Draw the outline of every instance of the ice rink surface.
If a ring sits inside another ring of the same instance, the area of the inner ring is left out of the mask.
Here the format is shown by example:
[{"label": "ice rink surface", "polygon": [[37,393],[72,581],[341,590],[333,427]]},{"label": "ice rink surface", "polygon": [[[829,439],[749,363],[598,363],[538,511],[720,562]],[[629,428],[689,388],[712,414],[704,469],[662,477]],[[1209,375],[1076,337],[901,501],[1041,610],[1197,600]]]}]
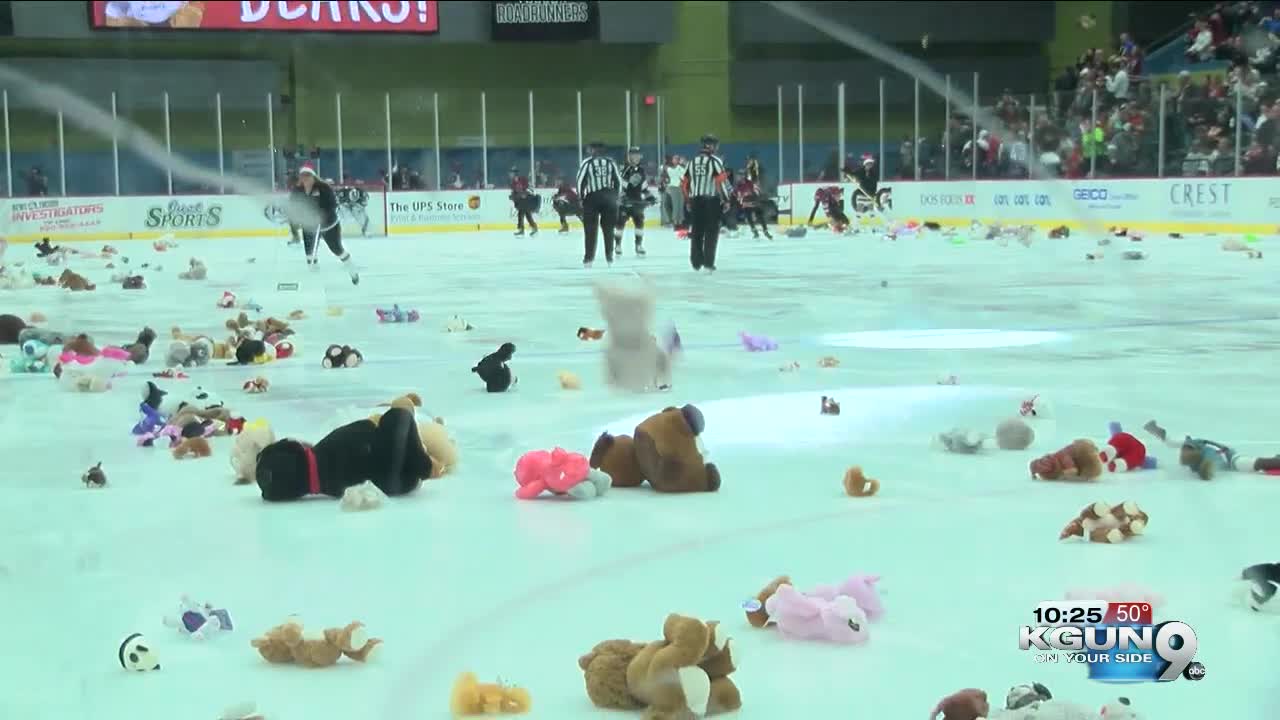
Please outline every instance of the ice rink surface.
[{"label": "ice rink surface", "polygon": [[[1148,418],[1264,455],[1278,451],[1274,378],[1280,340],[1274,262],[1219,251],[1219,238],[1147,239],[1145,262],[1122,261],[1123,239],[1090,264],[1095,239],[1039,240],[1032,248],[931,238],[886,242],[874,238],[724,239],[716,276],[692,273],[683,241],[652,231],[645,260],[626,253],[612,268],[581,269],[581,236],[545,232],[532,240],[494,233],[350,240],[364,282],[354,289],[330,255],[313,275],[284,240],[188,241],[162,255],[143,242],[117,245],[133,264],[162,263],[143,292],[108,287],[101,261],[72,262],[101,288],[78,296],[44,288],[0,294],[3,313],[45,312],[52,326],[89,330],[101,344],[129,342],[144,323],[162,332],[153,355],[163,357],[169,326],[217,334],[229,313],[213,306],[225,289],[264,304],[267,315],[305,309],[310,318],[295,324],[301,356],[259,368],[207,367],[190,373],[241,416],[270,419],[278,435],[312,440],[401,393],[416,390],[455,435],[463,456],[458,472],[370,513],[343,513],[332,499],[266,506],[253,486],[233,487],[228,438],[217,438],[212,459],[177,462],[163,449],[136,448],[130,435],[143,382],[161,365],[155,357],[103,395],[67,394],[45,375],[0,378],[5,463],[0,508],[0,606],[7,621],[0,717],[31,719],[214,719],[226,705],[252,699],[269,720],[445,718],[452,679],[464,669],[531,689],[534,718],[556,720],[609,716],[588,703],[576,658],[604,638],[658,639],[669,611],[719,620],[734,640],[744,719],[923,718],[939,697],[963,687],[984,687],[998,705],[1009,686],[1038,680],[1061,698],[1097,707],[1124,694],[1147,720],[1275,718],[1280,620],[1232,605],[1230,584],[1244,565],[1277,560],[1279,478],[1237,474],[1202,483],[1176,465],[1175,452],[1148,444],[1164,467],[1079,485],[1032,482],[1027,461],[1081,436],[1103,441],[1111,419],[1138,433]],[[1205,681],[1117,686],[1088,681],[1081,665],[1039,665],[1015,643],[1039,601],[1061,598],[1068,586],[1143,583],[1169,597],[1157,619],[1182,619],[1197,631]],[[586,454],[601,429],[627,431],[651,412],[692,401],[706,414],[705,441],[724,478],[719,493],[679,496],[624,489],[592,502],[517,502],[511,472],[519,453],[557,445]],[[660,288],[659,321],[676,323],[687,348],[667,395],[627,395],[603,387],[599,344],[578,341],[578,326],[601,326],[590,283],[638,274]],[[838,581],[855,572],[880,573],[887,614],[864,648],[795,643],[747,626],[740,605],[776,574],[789,574],[802,586]],[[316,628],[360,620],[387,643],[376,663],[312,670],[264,664],[248,640],[294,613]],[[1037,420],[1031,450],[956,457],[930,447],[933,435],[959,425],[988,432],[1033,393],[1050,400],[1053,417]],[[1146,536],[1116,547],[1056,541],[1062,525],[1093,500],[1138,502],[1152,517]],[[200,645],[161,625],[183,592],[230,610],[236,630]],[[469,367],[506,340],[517,344],[515,390],[489,395]],[[130,675],[117,665],[117,645],[129,633],[143,632],[161,655],[161,672]],[[360,369],[324,371],[318,357],[329,343],[354,344],[367,358]],[[853,463],[884,483],[875,499],[845,498],[839,480]],[[377,325],[372,309],[394,303],[423,312],[418,325]],[[779,351],[750,355],[736,341],[739,330],[775,337]],[[193,255],[209,263],[209,281],[184,283],[175,277]],[[85,490],[79,474],[99,460],[111,479],[107,489]],[[266,395],[244,395],[240,383],[260,372],[273,384]],[[477,329],[446,335],[442,324],[457,312]],[[560,369],[582,376],[582,392],[558,388]],[[818,415],[823,393],[843,403],[840,417]],[[300,293],[274,293],[277,282],[302,281]],[[824,354],[840,358],[840,368],[818,369]],[[7,260],[24,259],[32,249],[15,245]],[[954,373],[958,386],[934,384]]]}]

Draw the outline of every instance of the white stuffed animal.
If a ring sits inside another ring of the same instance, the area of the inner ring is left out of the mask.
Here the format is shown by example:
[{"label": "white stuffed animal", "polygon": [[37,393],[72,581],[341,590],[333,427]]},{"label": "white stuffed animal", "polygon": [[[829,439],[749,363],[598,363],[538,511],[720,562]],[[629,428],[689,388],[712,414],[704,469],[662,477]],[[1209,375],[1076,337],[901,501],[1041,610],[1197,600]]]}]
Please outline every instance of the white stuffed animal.
[{"label": "white stuffed animal", "polygon": [[993,713],[988,720],[1143,720],[1133,709],[1128,698],[1122,697],[1096,711],[1078,704],[1053,699],[1036,702],[1015,710],[1002,710]]},{"label": "white stuffed animal", "polygon": [[184,594],[180,598],[178,614],[164,617],[164,624],[196,640],[204,640],[221,630],[231,630],[230,618],[226,611],[214,609],[211,605],[195,603],[190,597]]},{"label": "white stuffed animal", "polygon": [[371,481],[367,481],[362,484],[346,488],[342,497],[340,505],[343,511],[359,511],[376,509],[381,506],[386,499],[386,495]]}]

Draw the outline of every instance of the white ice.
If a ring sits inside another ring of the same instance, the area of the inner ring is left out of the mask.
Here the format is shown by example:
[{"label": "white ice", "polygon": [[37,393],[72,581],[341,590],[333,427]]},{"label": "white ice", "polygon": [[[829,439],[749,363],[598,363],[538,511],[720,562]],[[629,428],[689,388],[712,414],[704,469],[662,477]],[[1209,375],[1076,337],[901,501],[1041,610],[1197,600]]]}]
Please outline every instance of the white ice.
[{"label": "white ice", "polygon": [[[157,358],[100,396],[62,393],[48,376],[0,378],[4,456],[0,518],[0,603],[8,637],[1,665],[0,718],[127,720],[214,718],[225,706],[252,699],[270,720],[444,718],[452,680],[464,669],[531,689],[536,719],[606,717],[586,699],[576,658],[604,638],[656,639],[670,611],[721,620],[736,640],[744,719],[829,718],[919,719],[942,695],[981,686],[998,702],[1011,685],[1039,680],[1060,697],[1096,707],[1123,694],[1150,720],[1274,718],[1278,620],[1231,605],[1231,582],[1245,565],[1276,560],[1280,478],[1237,474],[1202,483],[1177,466],[1174,452],[1150,445],[1163,467],[1074,486],[1032,482],[1027,461],[1080,436],[1103,440],[1111,419],[1138,433],[1145,420],[1223,440],[1254,456],[1277,451],[1274,373],[1280,341],[1273,262],[1218,251],[1218,238],[1147,239],[1147,261],[1084,260],[1094,241],[1079,237],[1024,247],[928,238],[886,244],[877,238],[725,239],[714,277],[690,271],[682,241],[651,231],[645,260],[626,253],[612,268],[581,269],[581,238],[547,232],[526,240],[495,232],[350,241],[364,280],[354,289],[331,256],[311,275],[284,240],[188,241],[162,255],[145,243],[118,243],[134,264],[163,262],[143,292],[107,287],[78,296],[46,288],[0,294],[0,312],[46,312],[51,326],[88,330],[102,343],[127,343],[144,323],[162,332],[154,354],[162,357],[169,326],[216,333],[227,315],[213,304],[228,289],[280,316],[301,305],[311,316],[297,325],[301,357],[258,368],[207,367],[190,373],[247,418],[268,418],[279,434],[311,440],[400,393],[417,391],[457,437],[464,455],[459,472],[370,513],[342,513],[333,499],[266,506],[253,486],[232,486],[228,439],[217,439],[211,459],[176,462],[162,449],[138,449],[129,433],[144,380],[161,367]],[[1016,647],[1016,631],[1039,601],[1061,598],[1068,586],[1147,584],[1170,599],[1161,617],[1186,621],[1197,631],[1206,680],[1114,687],[1086,680],[1083,666],[1042,666]],[[601,429],[627,430],[650,412],[692,401],[707,415],[705,442],[724,479],[719,493],[679,496],[623,489],[591,502],[517,502],[510,470],[522,451],[559,445],[586,454]],[[623,395],[603,387],[599,344],[578,341],[576,328],[601,324],[588,286],[637,272],[661,287],[660,320],[676,323],[687,346],[672,393]],[[864,648],[792,643],[746,625],[740,604],[778,573],[810,586],[861,571],[881,574],[887,615]],[[361,620],[387,644],[376,663],[315,670],[268,666],[249,645],[250,638],[296,613],[314,628]],[[961,425],[987,432],[1037,392],[1053,404],[1031,450],[953,457],[930,447],[933,434]],[[1119,547],[1057,542],[1060,526],[1091,501],[1137,501],[1152,517],[1147,536]],[[199,644],[162,626],[183,592],[230,610],[236,630]],[[518,387],[508,394],[486,394],[469,367],[504,341],[515,342]],[[143,632],[160,654],[162,671],[130,675],[117,665],[117,645],[129,633]],[[323,370],[318,355],[330,343],[354,344],[368,360],[359,370]],[[853,463],[884,484],[873,499],[845,498],[839,480]],[[418,325],[377,325],[372,309],[394,303],[423,312]],[[775,337],[778,352],[748,354],[737,343],[738,330]],[[175,277],[192,255],[209,263],[209,281],[184,283]],[[82,488],[80,472],[100,460],[110,479],[104,490]],[[260,371],[272,381],[267,395],[243,395],[240,384]],[[470,334],[446,335],[442,326],[456,312],[477,327]],[[558,389],[560,369],[582,376],[582,392]],[[840,417],[818,415],[823,393],[843,404]],[[72,263],[105,286],[101,261]],[[296,301],[275,284],[300,280],[305,290]],[[837,370],[816,367],[824,354],[843,361]]]}]

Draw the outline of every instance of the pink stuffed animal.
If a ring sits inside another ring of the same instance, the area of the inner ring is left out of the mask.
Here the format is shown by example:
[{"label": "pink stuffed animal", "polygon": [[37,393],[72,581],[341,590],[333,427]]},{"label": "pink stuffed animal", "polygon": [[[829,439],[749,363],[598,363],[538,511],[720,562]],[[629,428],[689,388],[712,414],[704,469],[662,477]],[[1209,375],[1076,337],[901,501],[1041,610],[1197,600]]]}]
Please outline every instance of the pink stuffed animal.
[{"label": "pink stuffed animal", "polygon": [[518,499],[533,499],[548,491],[555,495],[579,498],[591,498],[604,494],[612,481],[603,473],[591,470],[586,457],[557,447],[551,451],[538,450],[527,452],[518,459],[514,473],[518,486],[515,494]]},{"label": "pink stuffed animal", "polygon": [[876,575],[854,575],[849,578],[839,585],[820,585],[806,592],[807,595],[831,601],[842,595],[853,598],[869,620],[874,622],[880,620],[884,614],[884,608],[874,585],[881,579]]},{"label": "pink stuffed animal", "polygon": [[764,608],[782,635],[794,639],[822,640],[835,643],[862,645],[869,639],[868,618],[852,597],[838,596],[831,600],[802,594],[792,586],[784,584],[779,586],[776,592],[766,600]]}]

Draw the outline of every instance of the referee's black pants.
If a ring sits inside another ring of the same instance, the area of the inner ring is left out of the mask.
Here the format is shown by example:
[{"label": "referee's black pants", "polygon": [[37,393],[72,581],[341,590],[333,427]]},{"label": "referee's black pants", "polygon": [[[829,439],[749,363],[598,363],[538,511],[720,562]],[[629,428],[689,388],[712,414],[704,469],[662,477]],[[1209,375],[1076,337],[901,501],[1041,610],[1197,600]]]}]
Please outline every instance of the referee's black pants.
[{"label": "referee's black pants", "polygon": [[583,263],[589,263],[594,261],[600,234],[603,230],[606,261],[612,263],[614,249],[613,234],[618,222],[618,200],[616,191],[603,190],[587,194],[582,201],[582,218],[584,230],[584,250]]},{"label": "referee's black pants", "polygon": [[723,209],[720,198],[713,196],[701,196],[690,198],[690,259],[693,269],[699,270],[705,267],[714,268]]}]

